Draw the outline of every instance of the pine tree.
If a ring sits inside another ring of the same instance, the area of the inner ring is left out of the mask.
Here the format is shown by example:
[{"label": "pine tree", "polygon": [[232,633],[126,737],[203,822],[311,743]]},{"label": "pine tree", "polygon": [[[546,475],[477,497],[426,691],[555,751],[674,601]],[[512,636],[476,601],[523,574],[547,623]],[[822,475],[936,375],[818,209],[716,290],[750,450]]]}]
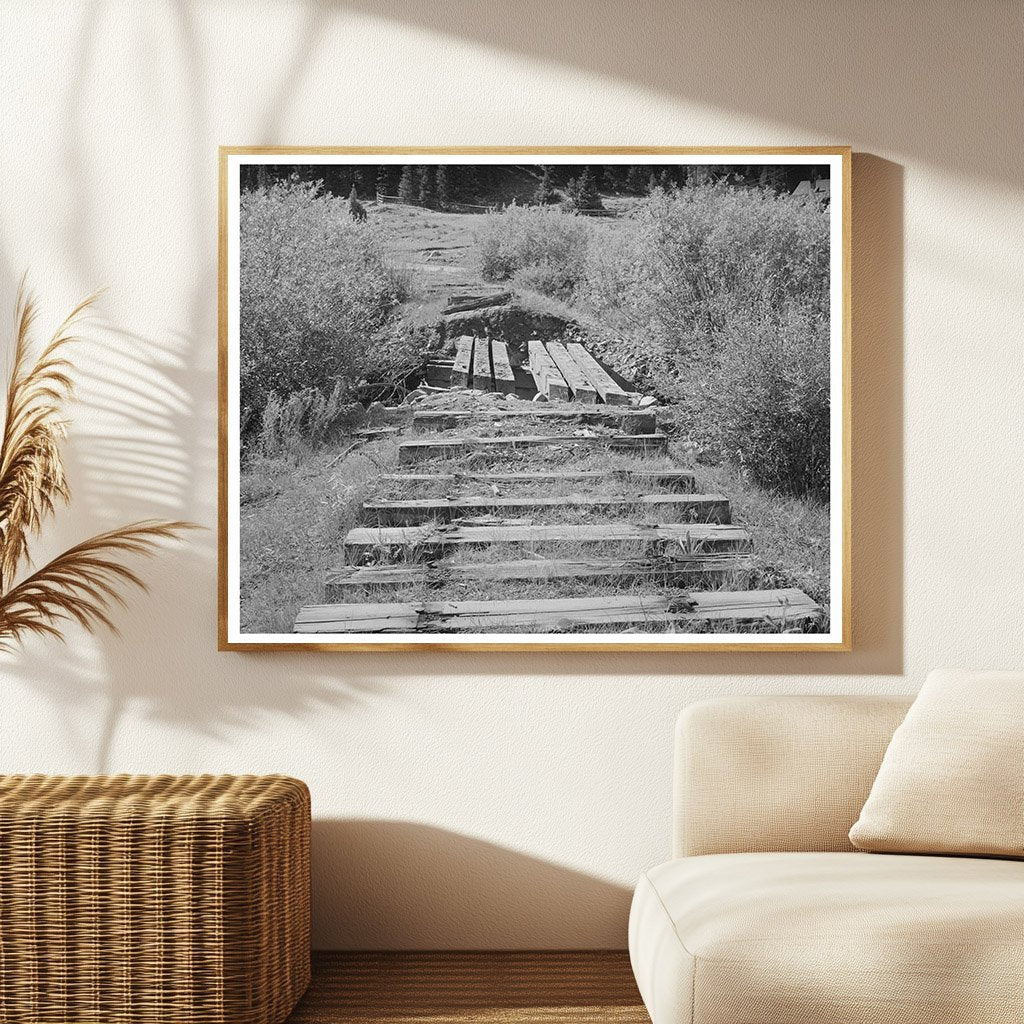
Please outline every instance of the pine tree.
[{"label": "pine tree", "polygon": [[388,194],[388,186],[389,180],[388,169],[388,165],[380,165],[377,169],[375,183],[376,191],[378,195],[384,195]]},{"label": "pine tree", "polygon": [[625,187],[628,192],[635,194],[641,194],[646,190],[645,167],[641,165],[631,165],[628,169],[625,181]]},{"label": "pine tree", "polygon": [[667,168],[663,168],[659,176],[658,181],[659,187],[666,191],[666,192],[672,190],[675,184]]},{"label": "pine tree", "polygon": [[785,168],[781,165],[765,165],[761,169],[758,179],[758,183],[761,187],[773,189],[776,192],[782,192],[786,190],[786,177]]},{"label": "pine tree", "polygon": [[611,192],[620,192],[624,186],[625,176],[628,168],[624,165],[611,164],[602,166],[602,179],[605,190]]},{"label": "pine tree", "polygon": [[366,221],[366,210],[358,199],[356,185],[353,183],[348,199],[348,211],[350,216],[357,221]]},{"label": "pine tree", "polygon": [[551,204],[557,201],[557,194],[551,183],[549,167],[545,166],[542,169],[542,176],[534,195],[534,202],[539,205],[546,205]]},{"label": "pine tree", "polygon": [[658,187],[658,177],[654,170],[652,170],[649,177],[646,188],[647,193],[650,194],[654,192]]},{"label": "pine tree", "polygon": [[569,206],[578,207],[579,183],[575,177],[570,177],[566,184],[565,190],[567,201]]},{"label": "pine tree", "polygon": [[452,183],[448,167],[442,164],[437,167],[436,174],[436,199],[438,206],[442,209],[448,208],[452,201]]},{"label": "pine tree", "polygon": [[587,164],[578,182],[575,204],[578,209],[582,210],[603,209],[603,204],[597,186],[592,168]]},{"label": "pine tree", "polygon": [[400,201],[407,203],[414,203],[418,198],[418,187],[416,169],[412,164],[403,166],[398,190]]},{"label": "pine tree", "polygon": [[710,171],[707,165],[694,164],[687,167],[685,182],[686,186],[691,187],[706,184],[710,181]]},{"label": "pine tree", "polygon": [[436,168],[432,165],[423,165],[420,172],[419,200],[424,205],[430,207],[435,206],[437,201],[436,180]]},{"label": "pine tree", "polygon": [[465,201],[471,202],[479,197],[480,191],[480,182],[476,165],[469,164],[458,167],[458,179],[459,185],[457,194]]}]

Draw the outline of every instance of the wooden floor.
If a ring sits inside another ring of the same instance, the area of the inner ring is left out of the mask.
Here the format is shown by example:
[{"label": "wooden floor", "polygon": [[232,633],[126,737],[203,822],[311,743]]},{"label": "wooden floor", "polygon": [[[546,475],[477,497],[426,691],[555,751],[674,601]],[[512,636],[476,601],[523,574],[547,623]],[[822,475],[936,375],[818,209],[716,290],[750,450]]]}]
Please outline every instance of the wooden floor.
[{"label": "wooden floor", "polygon": [[650,1024],[635,987],[626,952],[598,951],[594,952],[378,953],[319,953],[314,956],[313,983],[287,1024],[341,1024],[348,1021],[392,1024],[578,1024]]}]

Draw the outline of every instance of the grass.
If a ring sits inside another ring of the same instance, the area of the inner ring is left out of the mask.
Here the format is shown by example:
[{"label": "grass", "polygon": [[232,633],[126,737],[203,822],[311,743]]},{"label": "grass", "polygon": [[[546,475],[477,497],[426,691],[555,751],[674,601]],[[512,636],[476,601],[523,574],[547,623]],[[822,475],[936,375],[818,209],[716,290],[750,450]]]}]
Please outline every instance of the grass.
[{"label": "grass", "polygon": [[344,439],[338,445],[304,453],[256,459],[242,467],[240,486],[240,621],[242,632],[290,633],[296,613],[302,605],[322,601],[325,574],[335,560],[345,534],[357,523],[359,508],[368,491],[368,482],[379,474],[376,461],[393,442],[374,442],[333,466],[331,462],[347,445]]}]

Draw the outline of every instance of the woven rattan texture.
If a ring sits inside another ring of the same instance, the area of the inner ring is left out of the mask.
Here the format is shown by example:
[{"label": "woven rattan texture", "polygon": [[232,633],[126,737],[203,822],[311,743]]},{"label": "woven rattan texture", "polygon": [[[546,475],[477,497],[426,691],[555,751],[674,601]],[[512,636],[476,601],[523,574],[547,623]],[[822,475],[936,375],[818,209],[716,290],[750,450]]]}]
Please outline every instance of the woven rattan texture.
[{"label": "woven rattan texture", "polygon": [[310,801],[305,784],[283,776],[150,776],[72,777],[0,776],[0,1023],[17,1024],[275,1024],[284,1020],[308,985],[310,973]]}]

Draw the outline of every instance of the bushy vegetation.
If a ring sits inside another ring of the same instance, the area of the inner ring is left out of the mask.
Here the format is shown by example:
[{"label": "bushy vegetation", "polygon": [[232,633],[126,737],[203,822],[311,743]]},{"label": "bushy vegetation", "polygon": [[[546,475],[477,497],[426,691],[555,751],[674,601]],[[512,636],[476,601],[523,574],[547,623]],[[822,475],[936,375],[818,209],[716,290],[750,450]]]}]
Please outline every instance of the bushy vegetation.
[{"label": "bushy vegetation", "polygon": [[578,289],[606,328],[607,352],[624,374],[684,409],[693,437],[715,457],[742,465],[757,484],[796,494],[827,496],[829,476],[829,243],[828,212],[816,203],[805,203],[769,189],[734,189],[712,183],[669,192],[658,187],[639,208],[629,230],[605,237],[589,251],[586,286]]},{"label": "bushy vegetation", "polygon": [[372,223],[352,217],[347,200],[323,193],[318,184],[289,180],[274,182],[264,189],[242,192],[240,207],[240,297],[241,407],[260,414],[272,394],[284,402],[294,393],[311,389],[345,398],[355,394],[364,378],[377,379],[392,366],[409,360],[409,333],[395,315],[406,289],[403,279],[390,265],[379,230]]},{"label": "bushy vegetation", "polygon": [[558,299],[569,299],[586,274],[589,231],[585,219],[549,206],[525,206],[511,205],[499,214],[488,214],[478,237],[482,276],[486,281],[501,282],[508,281]]}]

